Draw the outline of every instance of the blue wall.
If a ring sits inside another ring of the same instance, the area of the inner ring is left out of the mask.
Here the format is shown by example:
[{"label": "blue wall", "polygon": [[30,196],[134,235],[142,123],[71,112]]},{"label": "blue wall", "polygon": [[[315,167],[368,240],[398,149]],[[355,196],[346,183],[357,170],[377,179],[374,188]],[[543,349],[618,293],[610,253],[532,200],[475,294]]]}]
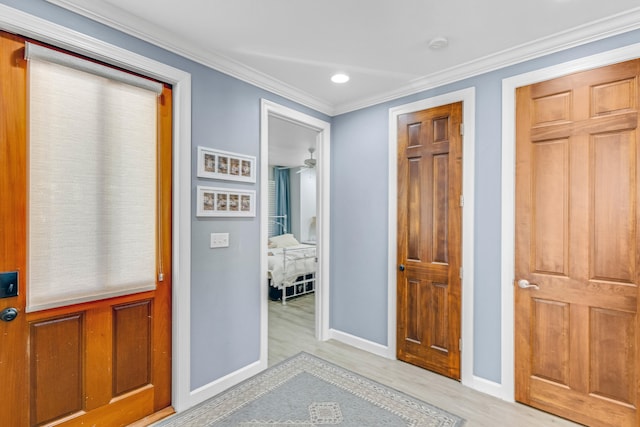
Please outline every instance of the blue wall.
[{"label": "blue wall", "polygon": [[[197,179],[195,175],[196,146],[200,145],[259,156],[259,118],[260,98],[265,98],[332,123],[331,239],[331,328],[383,345],[387,345],[387,292],[388,112],[389,108],[471,86],[476,86],[475,242],[474,375],[500,383],[500,231],[501,87],[503,78],[640,41],[640,30],[527,62],[442,87],[332,118],[302,106],[40,0],[0,0],[5,4],[192,73],[192,132],[193,194],[192,218],[191,389],[198,388],[259,359],[259,217],[247,219],[199,219],[195,217],[195,187],[200,184],[211,185],[211,181]],[[208,241],[210,232],[230,232],[230,245],[228,249],[209,250]],[[259,184],[238,186],[259,190]]]},{"label": "blue wall", "polygon": [[[192,166],[191,327],[191,390],[198,388],[259,360],[260,328],[259,214],[254,218],[196,218],[195,213],[195,189],[197,185],[217,186],[215,181],[197,179],[196,174],[196,152],[199,145],[251,155],[259,158],[260,134],[260,99],[264,98],[330,122],[327,116],[147,43],[40,0],[0,0],[4,4],[191,73],[192,79]],[[209,249],[209,236],[211,232],[230,232],[230,247],[226,249]],[[220,184],[224,186],[256,190],[259,201],[259,182],[255,184]]]},{"label": "blue wall", "polygon": [[623,46],[640,42],[640,30],[628,33],[526,62],[410,96],[334,117],[332,124],[331,276],[331,328],[387,346],[387,274],[388,216],[387,212],[388,190],[388,134],[389,108],[469,87],[476,87],[475,196],[474,352],[474,375],[501,383],[501,247],[501,113],[502,79]]}]

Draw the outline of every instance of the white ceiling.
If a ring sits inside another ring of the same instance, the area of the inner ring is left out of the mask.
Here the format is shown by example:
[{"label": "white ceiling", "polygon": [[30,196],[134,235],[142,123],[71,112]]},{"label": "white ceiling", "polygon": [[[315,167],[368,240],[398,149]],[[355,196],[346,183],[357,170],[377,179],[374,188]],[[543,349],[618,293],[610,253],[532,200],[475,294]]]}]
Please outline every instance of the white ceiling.
[{"label": "white ceiling", "polygon": [[[269,165],[279,166],[294,167],[303,166],[304,160],[310,157],[309,148],[316,149],[316,139],[318,132],[303,126],[274,116],[269,116]],[[317,158],[315,154],[313,158]]]},{"label": "white ceiling", "polygon": [[[413,93],[548,53],[640,27],[640,2],[636,0],[375,0],[46,0],[90,17],[111,26],[330,115],[334,115]],[[333,84],[328,78],[337,71],[347,72],[352,79],[344,85]],[[429,41],[436,36],[448,37],[448,47],[440,50],[428,48]]]}]

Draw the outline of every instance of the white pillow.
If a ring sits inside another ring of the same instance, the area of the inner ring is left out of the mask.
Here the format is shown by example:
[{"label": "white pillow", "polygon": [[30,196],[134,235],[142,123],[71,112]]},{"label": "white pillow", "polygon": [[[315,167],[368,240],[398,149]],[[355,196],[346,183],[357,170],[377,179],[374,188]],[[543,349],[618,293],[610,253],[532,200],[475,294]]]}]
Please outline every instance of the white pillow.
[{"label": "white pillow", "polygon": [[285,234],[277,236],[271,237],[269,240],[270,246],[275,245],[279,248],[284,248],[299,245],[299,243],[292,234]]}]

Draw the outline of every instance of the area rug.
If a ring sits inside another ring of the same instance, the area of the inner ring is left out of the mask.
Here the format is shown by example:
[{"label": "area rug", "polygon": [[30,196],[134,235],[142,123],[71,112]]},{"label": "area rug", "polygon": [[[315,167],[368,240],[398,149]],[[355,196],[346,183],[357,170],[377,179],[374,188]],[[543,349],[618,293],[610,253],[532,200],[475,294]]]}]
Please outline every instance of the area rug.
[{"label": "area rug", "polygon": [[153,427],[208,427],[212,426],[257,427],[300,427],[337,425],[347,427],[399,426],[460,427],[465,421],[457,416],[309,354],[301,353],[245,381],[225,392],[189,410],[158,423]]}]

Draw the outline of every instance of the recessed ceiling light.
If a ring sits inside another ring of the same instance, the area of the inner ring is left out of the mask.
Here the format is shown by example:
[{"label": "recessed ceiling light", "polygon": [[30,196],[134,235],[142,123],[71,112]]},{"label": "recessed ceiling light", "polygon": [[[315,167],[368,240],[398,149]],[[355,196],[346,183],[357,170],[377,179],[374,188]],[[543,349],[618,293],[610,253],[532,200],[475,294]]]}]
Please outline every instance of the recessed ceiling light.
[{"label": "recessed ceiling light", "polygon": [[348,82],[350,78],[347,74],[342,73],[338,73],[336,74],[335,74],[331,77],[331,81],[335,83],[339,83],[340,84]]},{"label": "recessed ceiling light", "polygon": [[442,36],[438,36],[429,41],[429,47],[432,49],[436,50],[444,48],[448,45],[448,40],[446,37]]}]

